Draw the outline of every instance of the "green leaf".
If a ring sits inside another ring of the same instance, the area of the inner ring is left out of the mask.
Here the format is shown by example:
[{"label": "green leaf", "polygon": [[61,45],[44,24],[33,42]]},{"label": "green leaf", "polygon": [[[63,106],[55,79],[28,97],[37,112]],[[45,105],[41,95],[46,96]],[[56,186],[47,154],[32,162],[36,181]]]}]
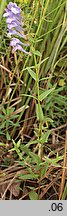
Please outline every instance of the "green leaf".
[{"label": "green leaf", "polygon": [[2,111],[6,116],[6,111],[3,105],[2,107]]},{"label": "green leaf", "polygon": [[48,138],[51,132],[51,130],[49,130],[43,134],[39,141],[39,142],[43,144],[43,143],[48,141]]},{"label": "green leaf", "polygon": [[[63,59],[60,60],[59,58],[59,61],[57,65],[60,67],[66,66],[67,68],[67,58]],[[66,37],[66,39],[67,39],[67,38]]]},{"label": "green leaf", "polygon": [[30,200],[38,200],[38,195],[34,190],[30,192],[29,191],[29,196]]},{"label": "green leaf", "polygon": [[0,129],[3,129],[5,127],[6,121],[5,121],[0,125]]},{"label": "green leaf", "polygon": [[24,175],[20,174],[18,176],[19,178],[24,180],[33,179],[37,179],[38,177],[38,175],[36,174],[28,174]]},{"label": "green leaf", "polygon": [[44,122],[48,122],[52,123],[54,121],[52,119],[48,117],[44,117]]},{"label": "green leaf", "polygon": [[32,54],[39,56],[41,56],[41,53],[37,50],[36,50],[32,52],[34,53]]},{"label": "green leaf", "polygon": [[28,67],[27,69],[32,78],[36,81],[36,74],[32,69]]},{"label": "green leaf", "polygon": [[25,161],[23,159],[22,161],[18,161],[19,165],[23,167],[26,167]]},{"label": "green leaf", "polygon": [[16,144],[14,140],[12,138],[12,141],[15,148],[16,146]]},{"label": "green leaf", "polygon": [[34,162],[38,164],[41,162],[41,161],[38,155],[30,151],[29,154],[30,158],[31,157],[33,161]]},{"label": "green leaf", "polygon": [[0,131],[0,135],[4,135],[6,134]]},{"label": "green leaf", "polygon": [[55,86],[54,88],[47,90],[46,90],[42,93],[41,93],[40,97],[40,101],[44,100],[53,90],[54,92]]},{"label": "green leaf", "polygon": [[20,160],[22,160],[22,154],[18,148],[17,150],[15,149],[18,156],[19,156]]},{"label": "green leaf", "polygon": [[[41,81],[50,79],[50,77],[44,77],[40,79],[39,78],[39,83]],[[51,78],[53,77],[52,75]]]},{"label": "green leaf", "polygon": [[49,163],[45,162],[45,163],[42,168],[41,171],[41,178],[45,175],[48,169],[49,165]]},{"label": "green leaf", "polygon": [[63,156],[57,156],[56,158],[52,160],[52,164],[56,164],[61,160],[63,159]]},{"label": "green leaf", "polygon": [[20,95],[24,96],[36,99],[37,101],[37,98],[32,95],[26,94],[22,94]]},{"label": "green leaf", "polygon": [[11,118],[12,120],[18,118],[19,116],[19,114],[15,114],[17,115],[12,115]]},{"label": "green leaf", "polygon": [[12,148],[8,151],[10,152],[15,151],[15,148]]},{"label": "green leaf", "polygon": [[30,141],[25,145],[28,146],[29,146],[33,144],[37,144],[37,140],[32,141],[34,140]]},{"label": "green leaf", "polygon": [[59,86],[64,86],[65,84],[65,80],[64,79],[60,79],[59,82]]},{"label": "green leaf", "polygon": [[42,121],[44,120],[44,117],[42,108],[40,104],[41,103],[37,104],[36,105],[36,110],[37,120],[41,122]]},{"label": "green leaf", "polygon": [[0,141],[0,146],[6,146],[6,144],[5,144],[1,142]]},{"label": "green leaf", "polygon": [[21,139],[17,142],[17,148],[19,148],[20,147]]},{"label": "green leaf", "polygon": [[7,110],[7,114],[10,115],[14,112],[15,108],[10,108]]},{"label": "green leaf", "polygon": [[11,140],[10,136],[7,130],[6,136],[7,140]]},{"label": "green leaf", "polygon": [[0,114],[0,118],[2,118],[3,120],[4,116],[5,115]]},{"label": "green leaf", "polygon": [[59,156],[57,157],[54,159],[53,159],[46,157],[46,162],[49,162],[47,163],[51,164],[55,166],[58,166],[58,162],[63,159],[63,156]]}]

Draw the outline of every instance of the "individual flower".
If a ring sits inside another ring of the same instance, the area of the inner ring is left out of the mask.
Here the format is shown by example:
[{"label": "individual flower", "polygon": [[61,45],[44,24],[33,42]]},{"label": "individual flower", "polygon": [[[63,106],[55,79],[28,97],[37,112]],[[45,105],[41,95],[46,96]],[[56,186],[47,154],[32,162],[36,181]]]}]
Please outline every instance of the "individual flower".
[{"label": "individual flower", "polygon": [[16,52],[14,51],[19,50],[27,54],[31,54],[30,53],[24,50],[22,46],[28,46],[30,45],[22,42],[21,41],[21,40],[17,38],[18,35],[21,39],[25,39],[26,41],[27,37],[24,32],[24,23],[22,21],[21,10],[19,6],[16,5],[18,4],[10,2],[5,10],[5,12],[3,16],[4,17],[6,18],[7,27],[8,31],[8,37],[11,37],[10,46],[11,46],[13,47],[12,52]]},{"label": "individual flower", "polygon": [[12,46],[13,47],[12,52],[16,52],[14,51],[19,50],[27,54],[29,54],[29,52],[25,51],[22,47],[21,45],[26,46],[28,45],[22,42],[17,38],[12,38],[10,42],[10,46]]}]

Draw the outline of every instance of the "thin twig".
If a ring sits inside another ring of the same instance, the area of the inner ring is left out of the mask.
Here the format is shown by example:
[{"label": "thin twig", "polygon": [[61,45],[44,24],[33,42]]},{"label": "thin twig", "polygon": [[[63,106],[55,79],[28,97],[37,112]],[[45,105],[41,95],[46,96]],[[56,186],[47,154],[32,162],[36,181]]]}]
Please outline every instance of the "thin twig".
[{"label": "thin twig", "polygon": [[2,196],[2,200],[3,200],[5,196],[7,191],[15,179],[17,174],[15,175],[14,176],[12,180],[11,178],[11,180],[7,187]]},{"label": "thin twig", "polygon": [[67,129],[66,132],[66,136],[65,147],[64,158],[63,169],[62,176],[60,189],[59,200],[62,198],[63,189],[64,189],[65,180],[65,176],[66,168],[65,169],[66,165],[66,161],[67,147]]},{"label": "thin twig", "polygon": [[67,127],[67,123],[65,124],[60,126],[56,128],[51,129],[51,131],[56,131],[61,129],[65,127]]}]

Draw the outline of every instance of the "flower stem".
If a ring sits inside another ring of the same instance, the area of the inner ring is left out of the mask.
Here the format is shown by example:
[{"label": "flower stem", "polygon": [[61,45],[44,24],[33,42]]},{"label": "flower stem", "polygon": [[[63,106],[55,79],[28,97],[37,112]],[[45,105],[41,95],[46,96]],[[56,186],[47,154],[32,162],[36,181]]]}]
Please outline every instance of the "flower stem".
[{"label": "flower stem", "polygon": [[[35,54],[34,57],[36,69],[36,84],[37,90],[38,104],[39,109],[40,107],[40,99],[39,86],[39,71],[36,65],[37,65],[36,58]],[[40,158],[41,159],[42,159],[42,155],[43,151],[42,145],[39,141],[38,145],[39,147],[38,151],[38,155]],[[42,135],[42,122],[39,118],[39,126],[38,139],[40,139]]]}]

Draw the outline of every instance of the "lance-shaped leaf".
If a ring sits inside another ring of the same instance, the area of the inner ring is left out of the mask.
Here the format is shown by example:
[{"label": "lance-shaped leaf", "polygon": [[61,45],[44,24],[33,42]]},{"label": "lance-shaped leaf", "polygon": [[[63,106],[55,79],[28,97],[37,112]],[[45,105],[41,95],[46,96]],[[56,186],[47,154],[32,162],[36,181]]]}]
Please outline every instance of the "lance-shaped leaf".
[{"label": "lance-shaped leaf", "polygon": [[32,78],[36,81],[36,74],[32,69],[28,67],[27,69]]},{"label": "lance-shaped leaf", "polygon": [[48,141],[48,138],[51,133],[51,130],[49,130],[43,134],[39,141],[41,144],[42,144]]},{"label": "lance-shaped leaf", "polygon": [[37,120],[39,121],[43,121],[44,119],[43,111],[41,106],[40,103],[38,104],[36,104],[36,110]]},{"label": "lance-shaped leaf", "polygon": [[40,97],[40,101],[44,100],[51,92],[52,94],[52,90],[53,92],[55,88],[55,87],[48,90],[46,90],[42,93],[41,93]]}]

